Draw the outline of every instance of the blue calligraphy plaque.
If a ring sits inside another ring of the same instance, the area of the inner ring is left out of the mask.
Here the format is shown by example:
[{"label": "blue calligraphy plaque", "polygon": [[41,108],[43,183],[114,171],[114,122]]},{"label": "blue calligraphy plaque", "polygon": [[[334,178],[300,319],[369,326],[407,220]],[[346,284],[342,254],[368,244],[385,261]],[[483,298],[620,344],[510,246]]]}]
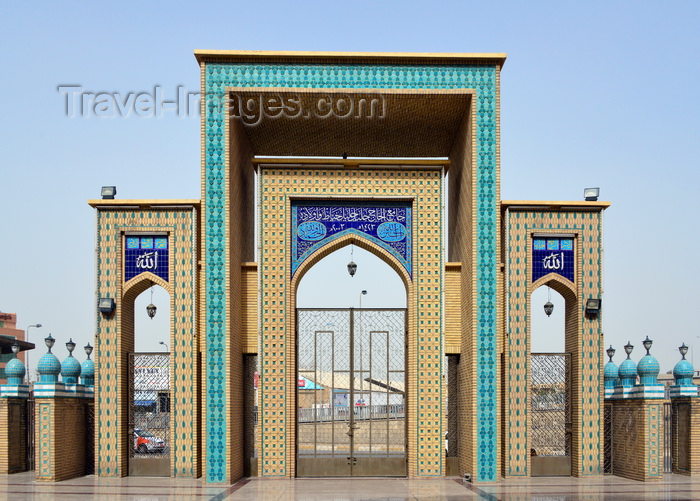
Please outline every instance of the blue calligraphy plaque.
[{"label": "blue calligraphy plaque", "polygon": [[411,275],[411,255],[412,241],[411,237],[412,211],[410,202],[353,202],[349,203],[337,202],[293,201],[292,206],[292,276],[304,260],[331,241],[351,233],[358,234],[385,249],[402,263]]},{"label": "blue calligraphy plaque", "polygon": [[540,278],[550,273],[556,273],[573,282],[574,282],[574,250],[573,239],[569,238],[534,238],[532,246],[532,281],[535,282]]},{"label": "blue calligraphy plaque", "polygon": [[142,273],[148,271],[168,282],[169,280],[169,261],[168,238],[159,236],[127,236],[126,239],[124,263],[125,261],[125,281],[128,281]]}]

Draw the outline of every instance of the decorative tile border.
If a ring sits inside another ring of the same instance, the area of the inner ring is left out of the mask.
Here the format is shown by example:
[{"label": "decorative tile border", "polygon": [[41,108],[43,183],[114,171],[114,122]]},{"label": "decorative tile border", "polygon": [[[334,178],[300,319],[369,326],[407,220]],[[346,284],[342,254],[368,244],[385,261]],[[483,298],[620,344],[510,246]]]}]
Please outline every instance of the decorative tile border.
[{"label": "decorative tile border", "polygon": [[[227,87],[283,87],[369,89],[476,89],[476,200],[475,207],[477,292],[477,348],[480,356],[477,362],[477,415],[478,480],[496,481],[498,456],[497,415],[497,323],[496,318],[497,294],[497,215],[498,178],[497,170],[498,136],[498,67],[494,65],[312,64],[201,63],[206,96],[222,97]],[[230,383],[224,364],[226,304],[225,264],[222,257],[227,249],[228,232],[225,226],[226,186],[226,130],[225,117],[218,113],[215,100],[205,102],[203,121],[204,142],[203,147],[204,220],[206,265],[206,340],[209,352],[207,359],[207,409],[206,436],[207,452],[206,477],[209,482],[225,481],[226,442],[226,388]]]}]

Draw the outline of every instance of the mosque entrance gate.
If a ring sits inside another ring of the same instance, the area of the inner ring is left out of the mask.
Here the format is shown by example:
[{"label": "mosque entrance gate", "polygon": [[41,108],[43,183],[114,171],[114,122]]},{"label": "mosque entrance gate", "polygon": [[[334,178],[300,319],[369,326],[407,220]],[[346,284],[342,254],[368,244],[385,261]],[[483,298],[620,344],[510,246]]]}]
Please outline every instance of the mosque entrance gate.
[{"label": "mosque entrance gate", "polygon": [[530,358],[531,366],[530,373],[531,409],[531,450],[532,476],[569,476],[571,472],[571,439],[570,356],[566,353],[532,353]]},{"label": "mosque entrance gate", "polygon": [[129,456],[129,476],[170,476],[170,453],[171,449],[170,424],[171,405],[170,398],[170,355],[166,353],[130,353],[129,358],[129,422],[127,435]]},{"label": "mosque entrance gate", "polygon": [[297,476],[406,476],[406,309],[354,309],[297,309],[298,365],[297,412]]}]

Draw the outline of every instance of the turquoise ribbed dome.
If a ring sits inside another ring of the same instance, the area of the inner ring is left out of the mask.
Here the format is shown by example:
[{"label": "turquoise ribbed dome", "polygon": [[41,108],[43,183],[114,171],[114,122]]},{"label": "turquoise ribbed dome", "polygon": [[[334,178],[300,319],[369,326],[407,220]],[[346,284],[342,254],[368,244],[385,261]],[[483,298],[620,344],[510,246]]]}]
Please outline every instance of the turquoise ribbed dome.
[{"label": "turquoise ribbed dome", "polygon": [[617,365],[611,361],[607,362],[604,368],[604,384],[605,388],[615,388],[619,375],[619,370]]},{"label": "turquoise ribbed dome", "polygon": [[636,379],[637,375],[637,371],[636,364],[632,360],[628,358],[621,363],[618,371],[620,382],[623,387],[630,387],[634,386]]},{"label": "turquoise ribbed dome", "polygon": [[94,378],[94,374],[95,368],[94,362],[92,360],[88,359],[83,362],[81,366],[81,376],[84,378]]},{"label": "turquoise ribbed dome", "polygon": [[95,366],[93,360],[87,359],[81,364],[82,371],[81,373],[82,383],[87,386],[94,386],[94,376]]},{"label": "turquoise ribbed dome", "polygon": [[657,379],[660,369],[658,361],[651,354],[647,354],[638,362],[637,371],[640,377],[640,383],[643,385],[657,384]]},{"label": "turquoise ribbed dome", "polygon": [[673,370],[673,374],[675,379],[675,383],[682,386],[689,385],[693,384],[694,369],[691,363],[687,360],[683,359],[676,364]]},{"label": "turquoise ribbed dome", "polygon": [[53,383],[58,382],[58,376],[61,371],[61,364],[57,357],[51,353],[47,353],[42,356],[38,363],[37,369],[40,375],[40,383]]},{"label": "turquoise ribbed dome", "polygon": [[13,358],[6,364],[5,369],[5,374],[9,384],[14,385],[22,384],[26,371],[25,367],[21,360],[17,358]]},{"label": "turquoise ribbed dome", "polygon": [[61,365],[61,374],[64,383],[69,384],[78,384],[78,379],[81,373],[81,366],[77,359],[71,355],[64,360]]}]

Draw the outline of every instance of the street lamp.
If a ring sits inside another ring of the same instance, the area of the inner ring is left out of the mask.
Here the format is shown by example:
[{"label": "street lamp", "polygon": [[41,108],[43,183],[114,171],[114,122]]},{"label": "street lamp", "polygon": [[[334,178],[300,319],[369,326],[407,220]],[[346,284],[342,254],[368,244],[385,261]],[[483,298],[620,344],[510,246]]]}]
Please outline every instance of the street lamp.
[{"label": "street lamp", "polygon": [[362,306],[362,297],[363,295],[367,295],[367,290],[362,290],[360,295],[359,298],[359,307],[361,310]]},{"label": "street lamp", "polygon": [[[31,383],[31,374],[30,369],[29,358],[30,350],[27,350],[25,355],[26,357],[26,374],[28,383]],[[26,341],[29,342],[29,329],[33,327],[36,328],[41,328],[42,324],[40,323],[36,323],[38,324],[33,324],[28,326],[26,330]]]},{"label": "street lamp", "polygon": [[159,344],[165,346],[166,351],[169,352],[169,348],[168,346],[165,342],[161,341],[160,340]]}]

